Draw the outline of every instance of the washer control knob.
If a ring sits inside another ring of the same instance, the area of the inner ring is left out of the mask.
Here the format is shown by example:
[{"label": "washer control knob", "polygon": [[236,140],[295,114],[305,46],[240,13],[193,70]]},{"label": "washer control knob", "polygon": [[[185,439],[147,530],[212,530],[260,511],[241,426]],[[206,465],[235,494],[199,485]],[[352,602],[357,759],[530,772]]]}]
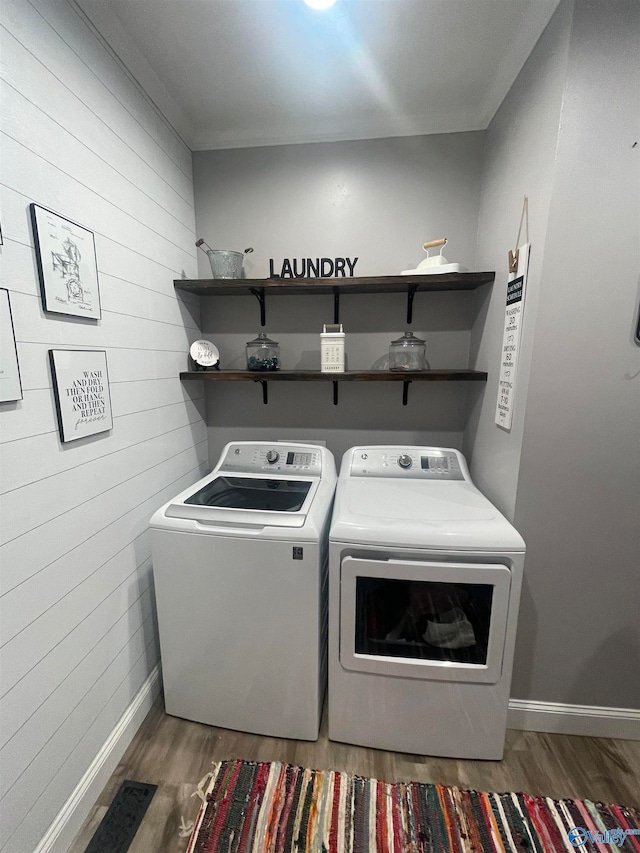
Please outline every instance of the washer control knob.
[{"label": "washer control knob", "polygon": [[410,455],[406,454],[403,454],[398,457],[398,464],[401,468],[405,469],[409,469],[412,464],[412,460]]},{"label": "washer control knob", "polygon": [[280,458],[280,454],[275,450],[269,450],[266,454],[266,459],[269,464],[273,464],[277,462]]}]

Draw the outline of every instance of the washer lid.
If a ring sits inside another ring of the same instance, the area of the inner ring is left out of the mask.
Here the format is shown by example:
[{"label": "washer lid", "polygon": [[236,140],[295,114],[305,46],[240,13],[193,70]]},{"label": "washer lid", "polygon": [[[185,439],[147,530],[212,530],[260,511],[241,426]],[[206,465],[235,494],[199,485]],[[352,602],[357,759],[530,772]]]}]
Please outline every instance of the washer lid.
[{"label": "washer lid", "polygon": [[335,464],[332,454],[324,447],[306,444],[269,442],[233,442],[226,445],[214,470],[158,509],[149,521],[152,527],[190,533],[218,535],[225,533],[241,536],[259,536],[269,540],[284,537],[317,541],[325,527],[332,505],[336,481]]},{"label": "washer lid", "polygon": [[294,479],[229,476],[219,475],[185,499],[184,504],[199,506],[295,513],[300,511],[313,484],[312,480],[300,480]]},{"label": "washer lid", "polygon": [[168,503],[164,508],[166,518],[188,519],[210,524],[228,524],[250,528],[255,526],[300,527],[304,525],[318,486],[318,480],[277,477],[272,478],[257,476],[230,476],[218,473],[212,473]]},{"label": "washer lid", "polygon": [[524,551],[525,545],[519,534],[499,511],[470,482],[349,478],[339,482],[330,536],[332,540],[349,543],[451,550]]}]

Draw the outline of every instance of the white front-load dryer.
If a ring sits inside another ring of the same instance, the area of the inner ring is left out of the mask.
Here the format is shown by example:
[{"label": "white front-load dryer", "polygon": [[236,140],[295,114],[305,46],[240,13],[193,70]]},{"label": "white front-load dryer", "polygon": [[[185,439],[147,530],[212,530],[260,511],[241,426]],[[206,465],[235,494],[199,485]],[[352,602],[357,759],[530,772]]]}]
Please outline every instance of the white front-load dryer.
[{"label": "white front-load dryer", "polygon": [[220,727],[279,737],[316,740],[326,687],[327,577],[328,529],[336,481],[334,456],[324,446],[260,442],[236,442],[227,445],[212,472],[159,509],[150,520],[150,529],[166,711],[170,714]]},{"label": "white front-load dryer", "polygon": [[377,446],[352,448],[343,456],[330,533],[329,584],[329,737],[333,740],[410,753],[476,759],[500,759],[503,753],[525,547],[518,532],[472,483],[462,453],[451,448]]}]

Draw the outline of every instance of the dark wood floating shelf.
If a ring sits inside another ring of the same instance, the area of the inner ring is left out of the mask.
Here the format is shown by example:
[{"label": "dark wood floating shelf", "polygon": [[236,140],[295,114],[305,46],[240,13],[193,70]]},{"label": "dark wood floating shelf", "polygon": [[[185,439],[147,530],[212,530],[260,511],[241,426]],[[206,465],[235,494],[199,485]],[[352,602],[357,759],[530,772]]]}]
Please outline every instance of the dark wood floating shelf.
[{"label": "dark wood floating shelf", "polygon": [[259,302],[261,325],[266,325],[266,295],[295,295],[332,294],[334,301],[334,324],[339,322],[340,295],[382,293],[407,293],[407,323],[412,323],[413,300],[417,292],[454,291],[469,291],[493,282],[495,278],[495,272],[471,272],[424,275],[320,278],[264,279],[231,279],[175,280],[173,285],[178,289],[201,295],[254,295]]},{"label": "dark wood floating shelf", "polygon": [[323,372],[316,370],[298,370],[256,371],[224,369],[218,370],[180,372],[180,380],[230,381],[322,381],[334,382],[355,381],[400,381],[404,382],[421,381],[487,381],[487,373],[466,369],[456,370],[452,369],[430,370],[411,372],[399,372],[380,370],[351,370],[340,373]]},{"label": "dark wood floating shelf", "polygon": [[258,382],[262,385],[263,403],[268,403],[268,381],[321,381],[333,383],[333,404],[338,405],[338,382],[381,382],[394,381],[403,383],[403,405],[407,405],[409,385],[413,382],[438,381],[476,381],[487,382],[487,372],[464,369],[458,370],[451,369],[429,370],[414,372],[394,372],[386,370],[352,370],[341,373],[322,372],[317,370],[254,371],[225,369],[224,370],[193,371],[180,373],[180,380],[229,381],[249,381]]},{"label": "dark wood floating shelf", "polygon": [[241,295],[252,294],[255,289],[263,289],[270,294],[333,294],[337,291],[341,293],[382,293],[403,292],[415,288],[416,292],[427,291],[471,290],[494,281],[495,272],[472,272],[423,275],[404,275],[359,277],[271,279],[224,279],[174,280],[175,288],[201,295]]}]

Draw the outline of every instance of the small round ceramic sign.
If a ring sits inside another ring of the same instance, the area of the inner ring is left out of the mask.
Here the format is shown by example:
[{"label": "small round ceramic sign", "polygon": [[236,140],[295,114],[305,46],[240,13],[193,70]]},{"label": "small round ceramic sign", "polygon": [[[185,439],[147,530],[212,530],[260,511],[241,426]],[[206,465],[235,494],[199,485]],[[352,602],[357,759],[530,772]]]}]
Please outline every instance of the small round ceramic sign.
[{"label": "small round ceramic sign", "polygon": [[214,367],[219,361],[219,352],[216,346],[212,343],[206,340],[198,340],[193,343],[190,348],[190,355],[196,365],[202,368]]}]

